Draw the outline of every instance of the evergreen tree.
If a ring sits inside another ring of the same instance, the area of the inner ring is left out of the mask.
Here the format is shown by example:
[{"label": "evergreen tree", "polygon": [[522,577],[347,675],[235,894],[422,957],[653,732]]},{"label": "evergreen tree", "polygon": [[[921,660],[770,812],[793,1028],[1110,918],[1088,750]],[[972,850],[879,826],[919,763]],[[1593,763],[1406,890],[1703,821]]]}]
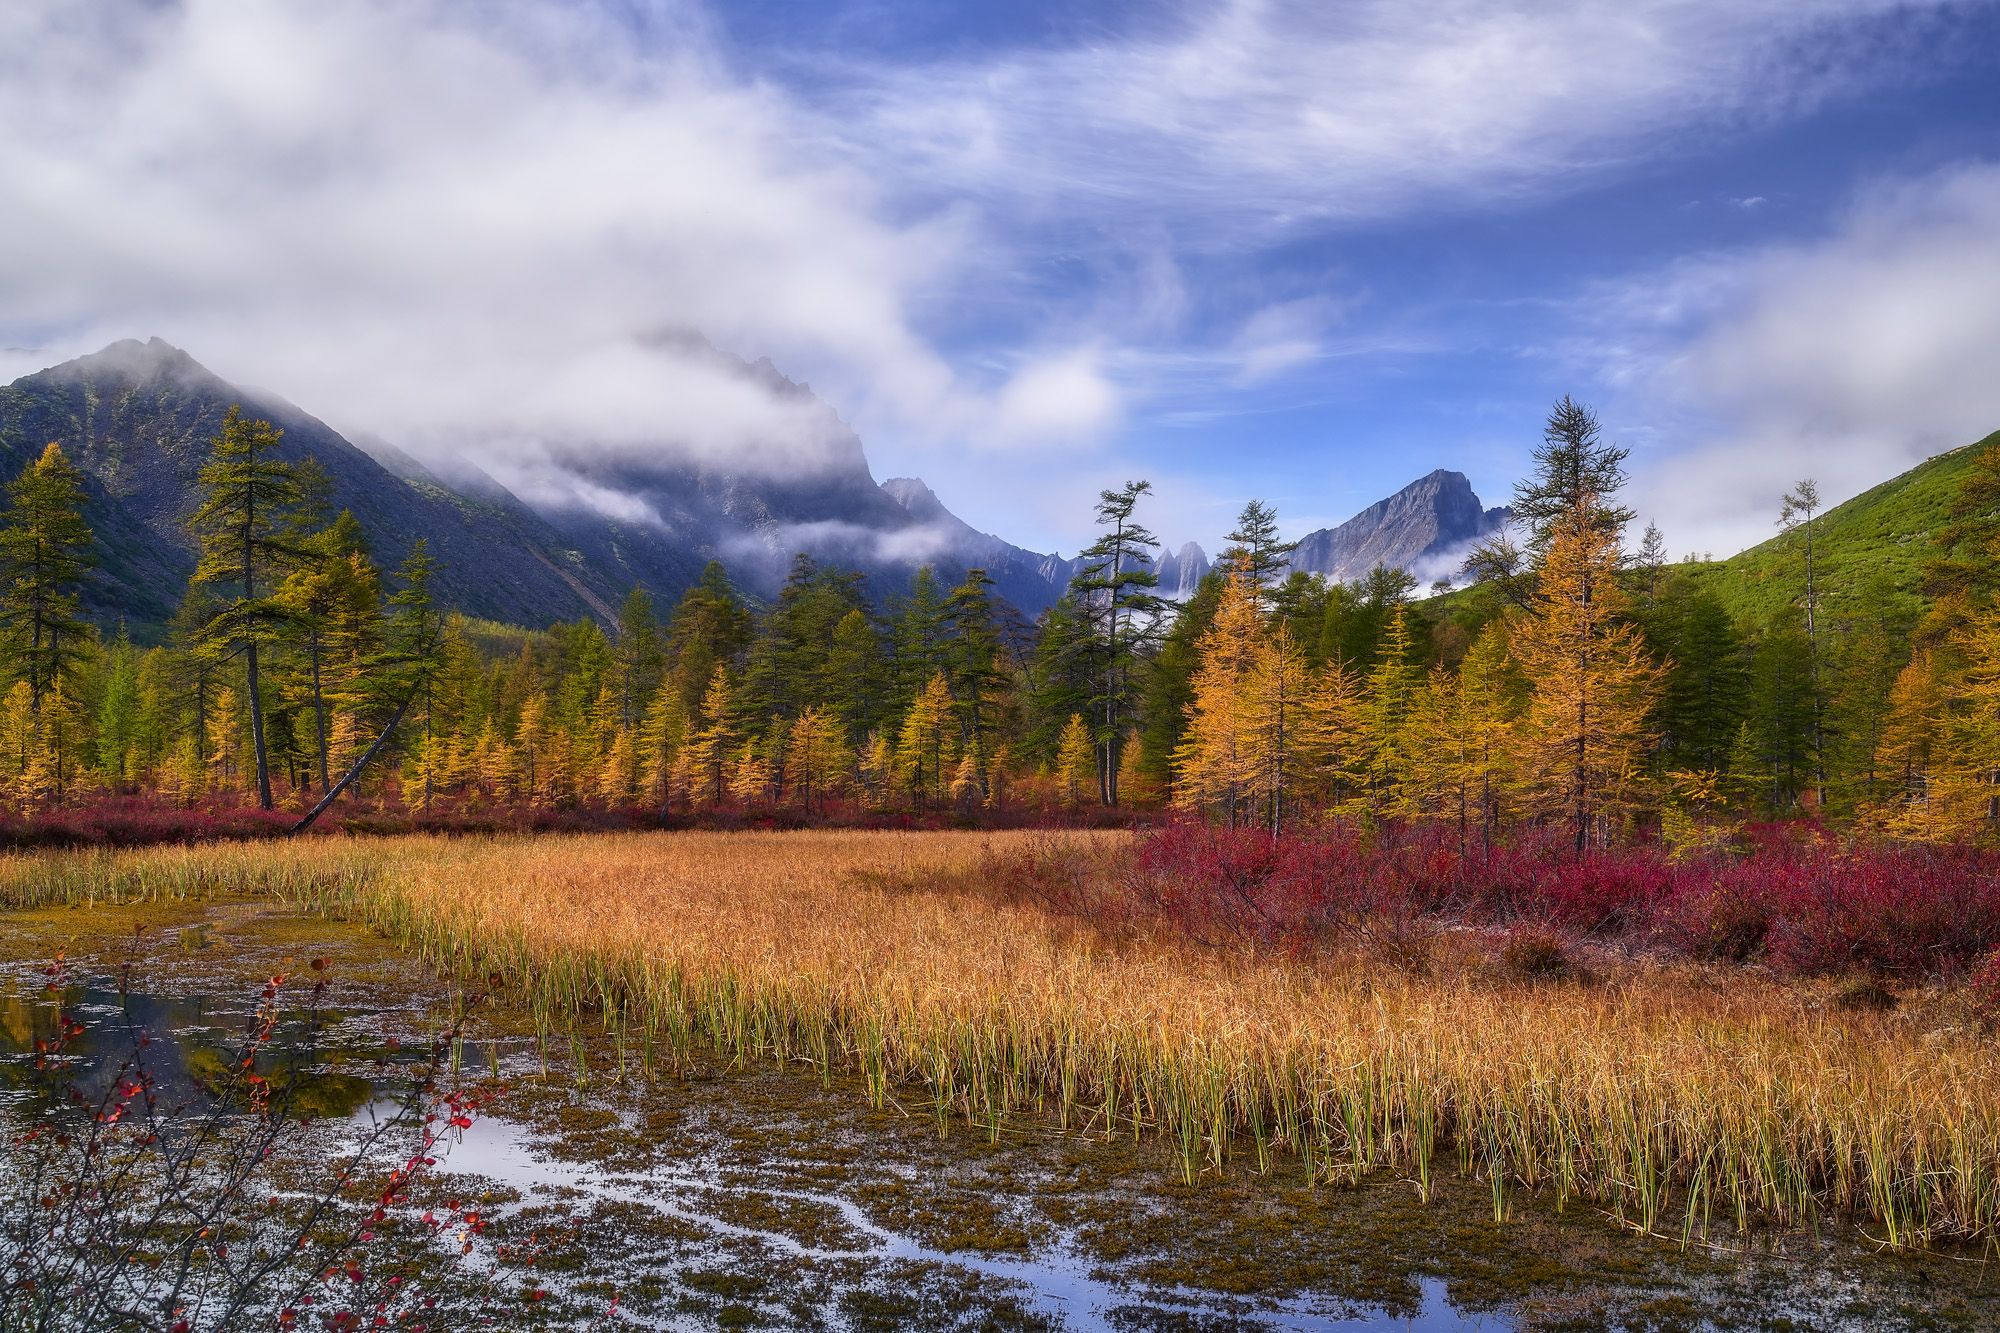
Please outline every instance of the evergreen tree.
[{"label": "evergreen tree", "polygon": [[305,499],[294,467],[277,457],[281,433],[268,422],[249,419],[232,406],[213,442],[213,459],[199,473],[203,498],[190,521],[202,544],[193,583],[217,596],[219,604],[200,630],[201,640],[214,647],[226,646],[243,656],[259,805],[267,810],[273,806],[264,723],[264,704],[259,649],[285,626],[289,612],[274,592],[285,574],[311,554],[294,529],[294,517]]},{"label": "evergreen tree", "polygon": [[693,712],[718,668],[734,666],[751,641],[754,622],[750,612],[737,595],[721,563],[712,560],[705,566],[698,583],[683,596],[668,623],[667,658],[677,667],[680,680],[688,692],[683,701]]},{"label": "evergreen tree", "polygon": [[1811,649],[1802,628],[1788,619],[1772,624],[1758,640],[1751,655],[1747,714],[1732,764],[1755,783],[1766,804],[1775,811],[1795,807],[1808,787],[1813,773]]},{"label": "evergreen tree", "polygon": [[1658,673],[1635,626],[1622,618],[1623,599],[1615,576],[1621,562],[1617,530],[1603,522],[1608,507],[1587,495],[1566,516],[1550,523],[1532,609],[1514,635],[1514,650],[1531,692],[1517,734],[1520,777],[1533,808],[1572,826],[1576,851],[1581,855],[1607,815],[1632,805],[1642,787],[1642,758],[1651,744],[1647,720],[1655,702]]},{"label": "evergreen tree", "polygon": [[1246,567],[1253,587],[1260,601],[1283,574],[1298,542],[1284,542],[1279,538],[1275,511],[1263,502],[1253,499],[1246,504],[1227,539],[1233,544],[1222,552],[1217,563],[1224,566],[1233,566],[1241,561]]},{"label": "evergreen tree", "polygon": [[894,602],[890,619],[890,631],[896,687],[891,706],[897,711],[906,711],[927,687],[933,675],[948,668],[949,615],[946,597],[929,565],[920,567],[912,577],[907,594]]},{"label": "evergreen tree", "polygon": [[818,692],[832,716],[838,719],[850,735],[869,732],[881,723],[887,706],[880,636],[872,619],[862,608],[848,610],[834,625],[824,665],[824,679]]},{"label": "evergreen tree", "polygon": [[35,708],[88,643],[89,628],[79,612],[79,589],[93,559],[94,538],[83,516],[85,496],[82,476],[54,442],[7,487],[6,509],[0,516],[0,642],[28,685]]},{"label": "evergreen tree", "polygon": [[986,765],[994,733],[1000,724],[1000,695],[1008,678],[1000,668],[1000,638],[992,592],[993,582],[984,569],[969,569],[963,582],[948,595],[945,612],[952,633],[947,655],[948,684],[959,713],[964,752],[972,760],[981,798],[985,799]]},{"label": "evergreen tree", "polygon": [[1096,513],[1103,535],[1080,555],[1080,567],[1070,586],[1076,606],[1089,629],[1095,693],[1091,699],[1100,798],[1106,806],[1116,806],[1120,749],[1135,694],[1134,667],[1143,649],[1157,637],[1162,601],[1154,591],[1158,582],[1152,559],[1160,543],[1134,516],[1139,500],[1152,489],[1147,481],[1132,481],[1121,489],[1102,491]]},{"label": "evergreen tree", "polygon": [[1724,774],[1728,770],[1735,743],[1747,712],[1750,674],[1743,643],[1728,612],[1713,594],[1673,583],[1657,601],[1647,635],[1655,654],[1666,662],[1656,723],[1661,741],[1661,763],[1666,770]]},{"label": "evergreen tree", "polygon": [[638,724],[644,710],[657,692],[664,661],[659,628],[651,596],[643,586],[634,585],[621,606],[615,652],[619,694],[619,720],[621,727],[630,728]]}]

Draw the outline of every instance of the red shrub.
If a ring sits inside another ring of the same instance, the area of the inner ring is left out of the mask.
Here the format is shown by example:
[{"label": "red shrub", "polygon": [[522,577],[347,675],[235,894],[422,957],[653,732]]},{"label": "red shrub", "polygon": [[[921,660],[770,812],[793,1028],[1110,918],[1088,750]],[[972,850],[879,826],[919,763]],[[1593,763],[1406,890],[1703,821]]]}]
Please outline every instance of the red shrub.
[{"label": "red shrub", "polygon": [[1306,829],[1274,842],[1266,833],[1181,823],[1147,833],[1134,854],[1127,892],[1133,910],[1172,921],[1197,939],[1246,938],[1292,943],[1337,928],[1405,923],[1421,915],[1495,924],[1526,923],[1540,930],[1607,937],[1705,959],[1742,961],[1760,957],[1784,972],[1956,976],[2000,944],[2000,859],[1985,851],[1880,846],[1843,847],[1814,827],[1767,826],[1748,831],[1745,849],[1673,863],[1658,845],[1642,844],[1576,856],[1563,840],[1532,828],[1514,830],[1490,848],[1461,840],[1451,825],[1334,825]]}]

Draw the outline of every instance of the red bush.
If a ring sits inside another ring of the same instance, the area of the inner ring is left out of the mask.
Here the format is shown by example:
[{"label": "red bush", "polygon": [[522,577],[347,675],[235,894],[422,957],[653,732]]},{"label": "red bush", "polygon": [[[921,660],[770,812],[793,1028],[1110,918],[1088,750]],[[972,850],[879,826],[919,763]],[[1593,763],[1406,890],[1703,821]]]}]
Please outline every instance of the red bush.
[{"label": "red bush", "polygon": [[1266,833],[1182,823],[1146,834],[1132,859],[1128,888],[1132,907],[1176,923],[1197,939],[1240,937],[1292,943],[1340,927],[1429,915],[1486,924],[1522,923],[1575,936],[1596,936],[1705,959],[1765,961],[1780,971],[1796,973],[1864,972],[1882,976],[1959,975],[2000,944],[2000,857],[1978,850],[1839,845],[1817,830],[1753,829],[1741,849],[1673,863],[1658,846],[1640,845],[1575,855],[1564,842],[1533,829],[1515,830],[1488,850],[1444,825],[1324,826],[1273,841]]}]

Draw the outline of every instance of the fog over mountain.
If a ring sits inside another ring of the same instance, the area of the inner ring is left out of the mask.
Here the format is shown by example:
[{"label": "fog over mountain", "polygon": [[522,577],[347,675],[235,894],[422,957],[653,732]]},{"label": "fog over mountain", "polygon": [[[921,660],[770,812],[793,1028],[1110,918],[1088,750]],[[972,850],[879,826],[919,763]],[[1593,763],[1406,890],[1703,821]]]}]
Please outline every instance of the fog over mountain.
[{"label": "fog over mountain", "polygon": [[[0,387],[0,466],[15,471],[48,441],[60,441],[89,478],[103,561],[89,600],[101,621],[125,620],[144,636],[167,621],[194,560],[186,520],[198,503],[197,477],[224,414],[234,403],[282,428],[287,459],[316,458],[329,477],[331,508],[353,510],[384,566],[394,566],[422,536],[440,561],[438,588],[446,603],[475,616],[533,626],[586,615],[608,620],[627,590],[641,584],[669,602],[694,582],[708,559],[720,559],[747,595],[774,594],[797,553],[866,573],[877,596],[896,593],[923,564],[953,582],[972,566],[986,569],[1005,600],[1032,616],[1060,597],[1079,564],[1076,556],[1030,551],[965,523],[921,479],[875,480],[860,438],[827,405],[764,359],[750,363],[685,335],[676,339],[677,354],[704,358],[712,375],[738,378],[812,426],[817,448],[802,455],[796,430],[768,451],[750,441],[729,461],[681,448],[671,421],[661,422],[654,447],[586,441],[495,453],[490,471],[456,450],[421,455],[379,436],[342,434],[274,392],[230,384],[162,339],[123,341]],[[1463,474],[1440,470],[1300,545],[1294,566],[1340,579],[1358,578],[1376,563],[1405,566],[1421,577],[1505,518],[1503,510],[1483,510]],[[1202,546],[1191,542],[1161,549],[1155,565],[1163,595],[1184,601],[1211,568]]]},{"label": "fog over mountain", "polygon": [[61,442],[90,480],[93,524],[106,554],[90,603],[98,616],[156,628],[167,619],[194,562],[186,521],[198,503],[198,474],[227,409],[236,403],[284,430],[283,456],[293,462],[312,455],[328,475],[330,508],[354,511],[383,565],[396,565],[420,536],[439,560],[438,590],[447,604],[473,615],[532,626],[589,615],[608,620],[627,589],[641,583],[669,602],[694,582],[707,560],[720,559],[748,595],[773,594],[797,552],[869,574],[876,595],[898,592],[921,564],[954,582],[972,565],[987,567],[1007,599],[1031,615],[1059,597],[1072,571],[1069,560],[1020,549],[962,523],[920,480],[877,484],[858,438],[807,387],[786,378],[766,361],[746,362],[701,343],[699,354],[816,423],[821,445],[811,459],[800,456],[795,433],[767,452],[750,442],[728,463],[680,448],[670,421],[660,424],[657,446],[550,445],[531,456],[501,451],[489,472],[454,450],[423,456],[369,434],[350,439],[276,393],[229,384],[180,349],[156,339],[124,341],[0,387],[0,467],[14,473],[48,441]]}]

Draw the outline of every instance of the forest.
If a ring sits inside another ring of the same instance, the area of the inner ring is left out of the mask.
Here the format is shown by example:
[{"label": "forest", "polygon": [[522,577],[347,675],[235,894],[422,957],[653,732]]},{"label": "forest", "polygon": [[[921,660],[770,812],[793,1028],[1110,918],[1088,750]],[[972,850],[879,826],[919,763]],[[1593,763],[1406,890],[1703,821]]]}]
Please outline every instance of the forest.
[{"label": "forest", "polygon": [[1290,570],[1272,507],[1246,505],[1216,569],[1184,605],[1158,595],[1141,480],[1101,495],[1099,531],[1065,597],[1031,624],[998,598],[978,568],[953,585],[927,568],[889,593],[801,554],[768,605],[744,598],[717,562],[671,607],[634,587],[610,626],[589,619],[537,630],[471,620],[439,607],[422,543],[396,571],[379,569],[351,513],[328,514],[316,468],[279,461],[275,428],[232,411],[215,440],[190,522],[201,558],[165,642],[143,647],[86,621],[79,598],[94,559],[86,481],[54,442],[9,485],[0,528],[0,659],[10,683],[0,708],[0,782],[17,821],[132,802],[183,809],[303,812],[329,803],[407,819],[593,812],[633,820],[757,817],[1100,821],[1171,809],[1274,835],[1324,821],[1433,822],[1485,847],[1512,827],[1552,832],[1577,850],[1636,840],[1709,847],[1765,820],[1808,820],[1928,843],[1991,837],[2000,757],[2000,449],[1988,448],[1965,474],[1947,522],[1928,534],[1918,589],[1826,571],[1817,487],[1801,481],[1780,510],[1786,596],[1761,620],[1739,620],[1698,566],[1669,563],[1657,528],[1632,539],[1624,461],[1588,409],[1565,398],[1548,416],[1533,475],[1516,487],[1511,533],[1470,553],[1463,588],[1420,597],[1409,574],[1384,567],[1352,585]]}]

